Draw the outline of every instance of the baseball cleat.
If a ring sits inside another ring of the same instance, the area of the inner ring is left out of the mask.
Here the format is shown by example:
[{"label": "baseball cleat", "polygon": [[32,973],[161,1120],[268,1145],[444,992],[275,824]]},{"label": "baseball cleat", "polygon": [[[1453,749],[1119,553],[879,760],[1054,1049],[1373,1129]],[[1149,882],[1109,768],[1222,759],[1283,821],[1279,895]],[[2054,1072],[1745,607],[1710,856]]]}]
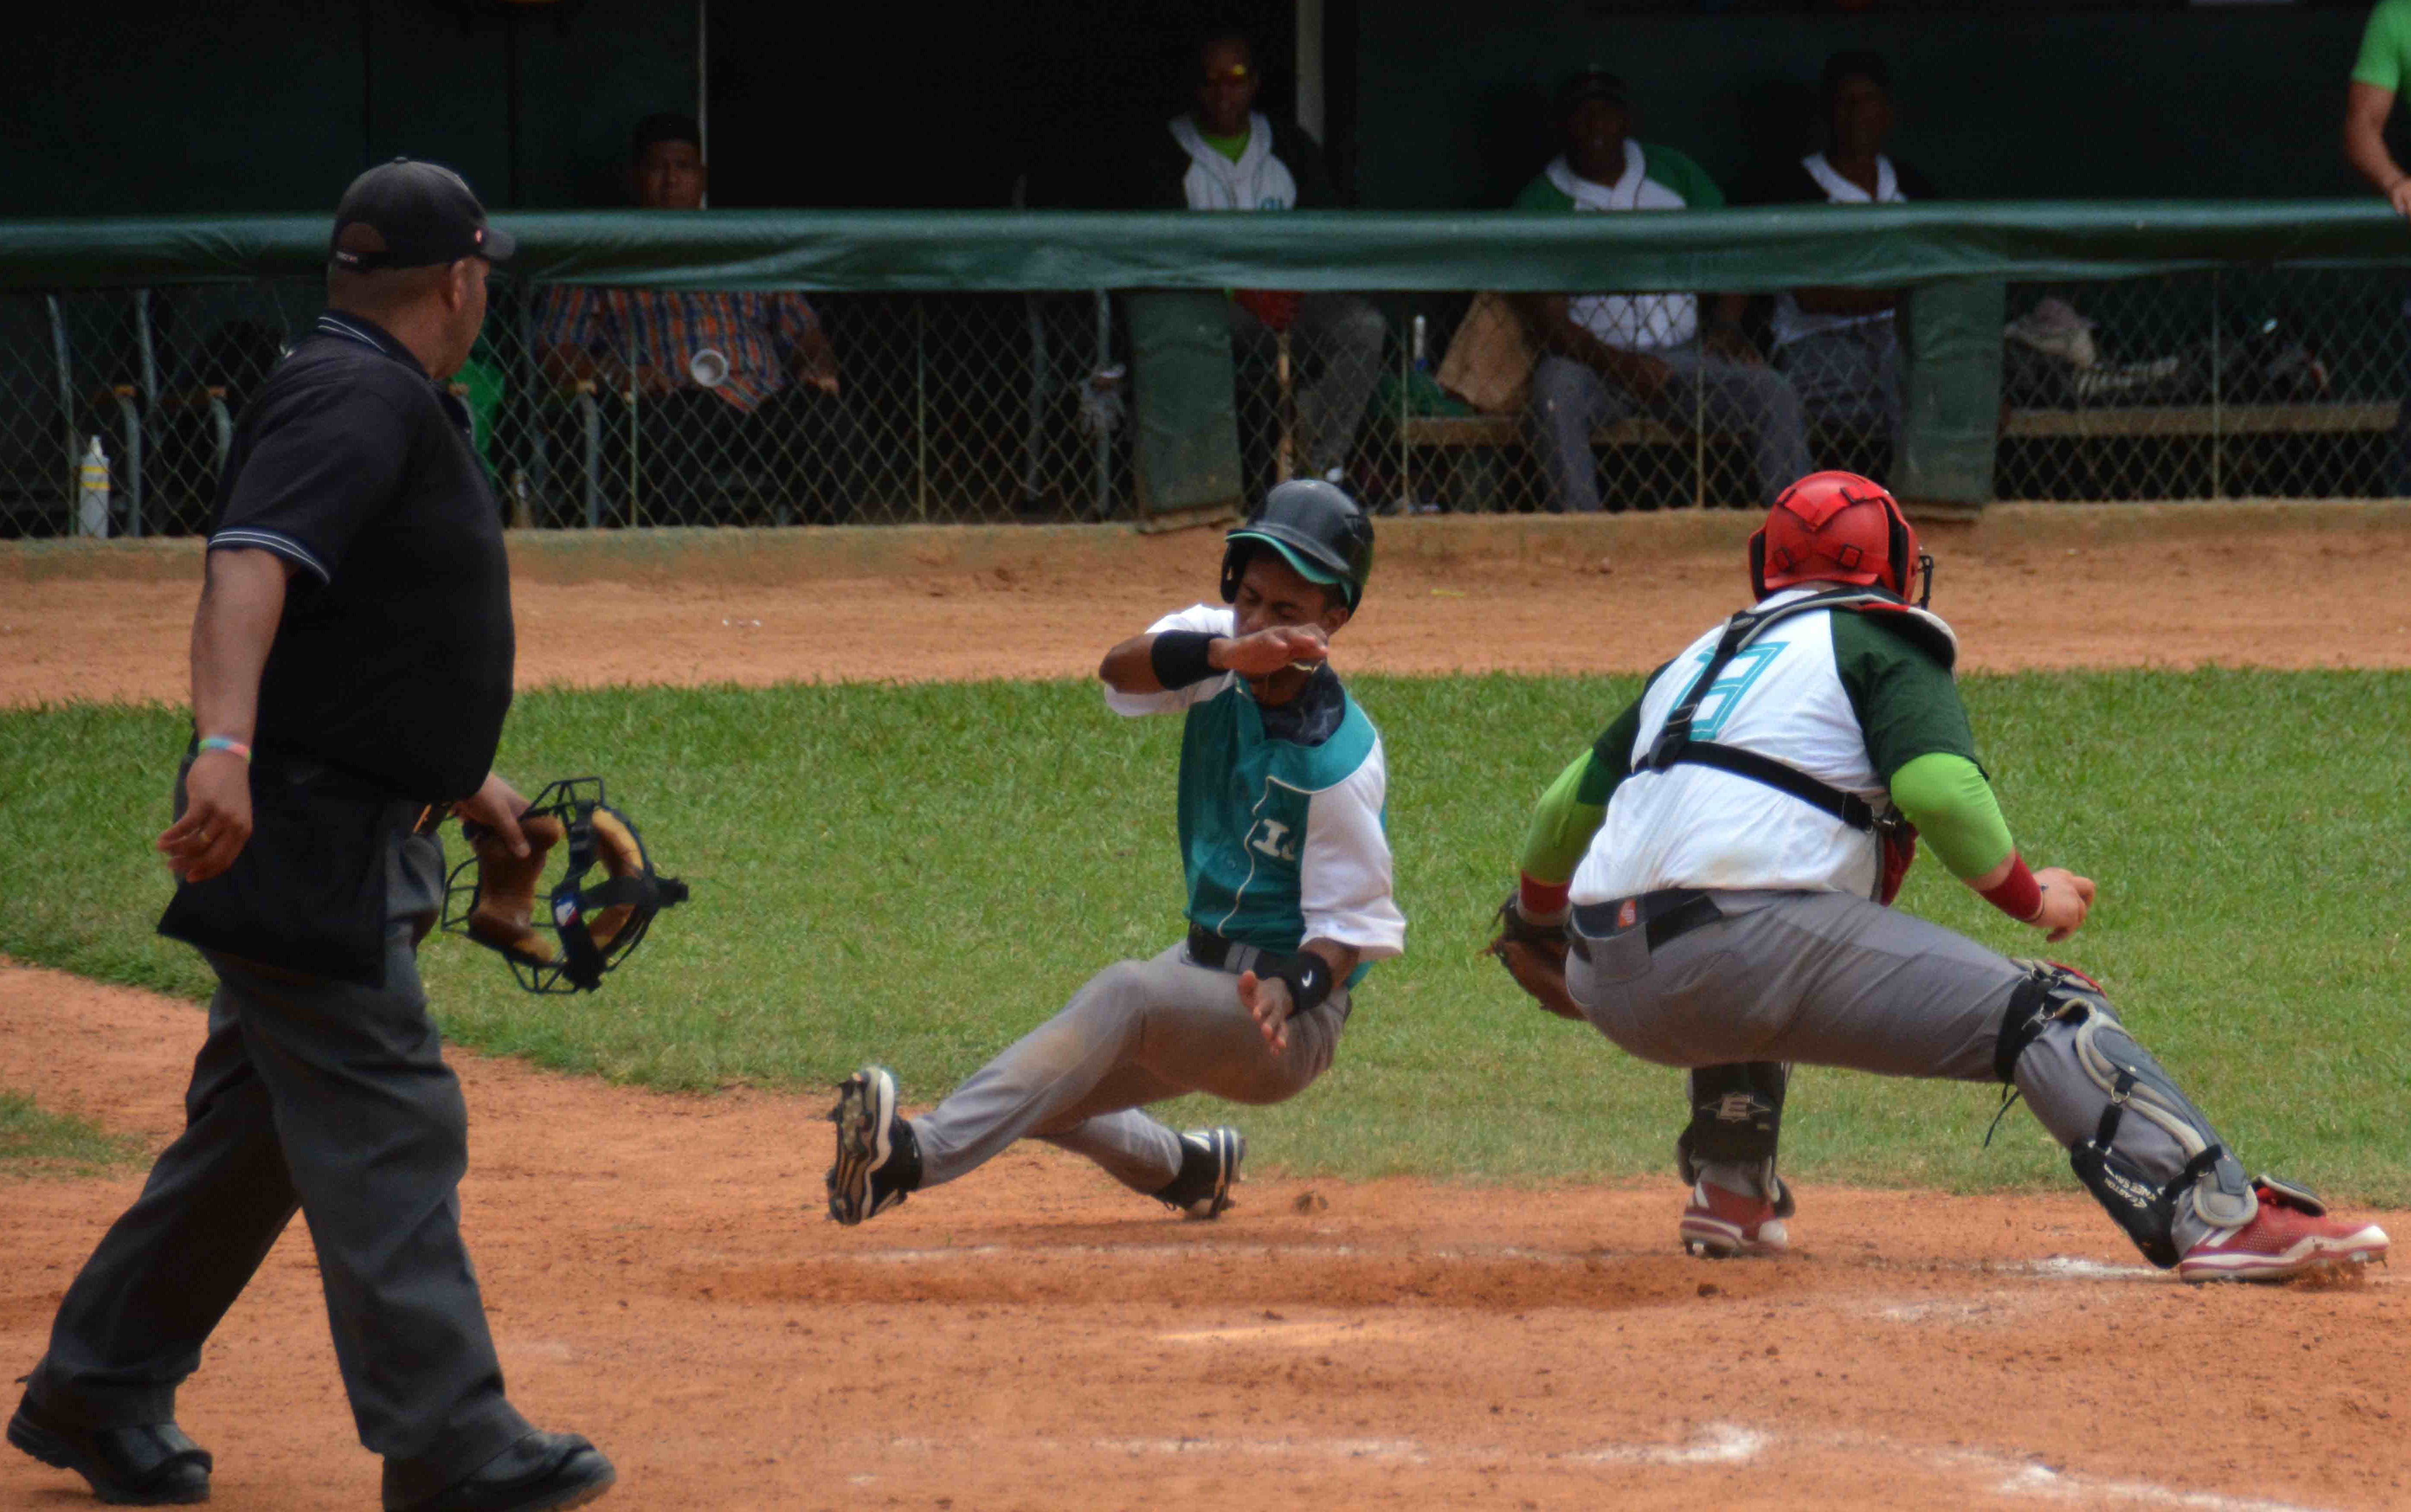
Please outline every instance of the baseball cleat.
[{"label": "baseball cleat", "polygon": [[836,1159],[826,1177],[829,1217],[849,1227],[902,1203],[917,1181],[919,1164],[909,1122],[897,1117],[898,1088],[892,1071],[870,1065],[839,1084],[839,1100],[828,1117],[836,1127]]},{"label": "baseball cleat", "polygon": [[2316,1269],[2370,1263],[2386,1258],[2389,1241],[2383,1228],[2374,1224],[2359,1224],[2303,1210],[2267,1185],[2258,1185],[2258,1208],[2254,1217],[2241,1228],[2214,1230],[2185,1253],[2175,1268],[2180,1280],[2195,1283],[2220,1280],[2270,1282],[2287,1279]]},{"label": "baseball cleat", "polygon": [[1694,1185],[1680,1223],[1679,1233],[1684,1248],[1695,1258],[1724,1258],[1742,1257],[1767,1258],[1781,1256],[1788,1249],[1788,1231],[1775,1203],[1763,1197],[1746,1197],[1702,1180]]},{"label": "baseball cleat", "polygon": [[1236,1182],[1246,1150],[1244,1135],[1235,1128],[1222,1127],[1181,1133],[1182,1168],[1176,1179],[1156,1194],[1159,1199],[1193,1219],[1212,1219],[1234,1205],[1229,1189]]}]

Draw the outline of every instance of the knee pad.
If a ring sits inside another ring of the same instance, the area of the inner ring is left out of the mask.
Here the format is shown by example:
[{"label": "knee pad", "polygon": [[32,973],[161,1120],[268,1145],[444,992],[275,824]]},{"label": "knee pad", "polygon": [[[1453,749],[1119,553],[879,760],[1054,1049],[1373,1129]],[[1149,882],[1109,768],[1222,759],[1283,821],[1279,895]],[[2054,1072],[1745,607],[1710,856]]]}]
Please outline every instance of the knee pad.
[{"label": "knee pad", "polygon": [[[2178,1260],[2172,1229],[2180,1202],[2190,1201],[2194,1214],[2212,1228],[2237,1227],[2251,1220],[2258,1205],[2251,1184],[2207,1118],[2191,1104],[2162,1067],[2126,1031],[2097,982],[2065,967],[2038,961],[2013,993],[1996,1050],[1995,1070],[2005,1083],[2013,1082],[2017,1062],[2037,1039],[2065,1029],[2078,1068],[2110,1099],[2093,1134],[2069,1149],[2074,1173],[2152,1262],[2166,1268]],[[2159,1185],[2119,1147],[2119,1136],[2130,1115],[2159,1128],[2177,1145],[2186,1162],[2173,1178]]]},{"label": "knee pad", "polygon": [[1759,1165],[1766,1193],[1780,1216],[1790,1216],[1793,1209],[1790,1194],[1775,1173],[1783,1102],[1788,1085],[1789,1067],[1781,1063],[1753,1062],[1696,1069],[1689,1072],[1690,1121],[1676,1141],[1677,1170],[1687,1184],[1697,1184],[1703,1163],[1744,1163]]}]

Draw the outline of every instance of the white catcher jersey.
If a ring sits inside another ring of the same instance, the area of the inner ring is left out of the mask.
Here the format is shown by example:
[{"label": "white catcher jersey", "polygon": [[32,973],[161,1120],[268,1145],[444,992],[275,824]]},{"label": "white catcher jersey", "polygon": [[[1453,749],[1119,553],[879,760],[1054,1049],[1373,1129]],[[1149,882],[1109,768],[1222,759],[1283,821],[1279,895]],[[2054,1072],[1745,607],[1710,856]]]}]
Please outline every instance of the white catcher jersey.
[{"label": "white catcher jersey", "polygon": [[[1666,888],[1831,891],[1871,896],[1878,882],[1879,854],[1875,837],[1784,792],[1746,778],[1706,766],[1687,763],[1621,781],[1571,884],[1571,899],[1579,906]],[[1777,624],[1729,663],[1700,705],[1692,730],[1695,737],[1752,750],[1864,798],[1881,813],[1891,799],[1837,667],[1833,628],[1835,611],[1807,612]],[[1711,661],[1723,626],[1702,634],[1658,676],[1643,700],[1638,737],[1625,756],[1627,769],[1649,749],[1669,714]],[[1787,603],[1814,590],[1801,588],[1769,596],[1762,607]]]}]

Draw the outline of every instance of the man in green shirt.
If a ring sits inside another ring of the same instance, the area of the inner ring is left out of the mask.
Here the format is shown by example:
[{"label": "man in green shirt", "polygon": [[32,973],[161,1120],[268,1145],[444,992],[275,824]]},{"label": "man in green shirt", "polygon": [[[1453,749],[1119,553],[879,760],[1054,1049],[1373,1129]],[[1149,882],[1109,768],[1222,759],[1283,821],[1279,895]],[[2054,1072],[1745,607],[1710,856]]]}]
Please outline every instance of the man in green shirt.
[{"label": "man in green shirt", "polygon": [[[2411,219],[2411,176],[2397,162],[2385,138],[2385,130],[2407,71],[2411,73],[2411,0],[2383,0],[2372,8],[2348,87],[2343,145],[2347,161],[2383,195],[2396,211]],[[2411,403],[2405,403],[2397,425],[2389,470],[2390,491],[2397,496],[2411,495]],[[2411,298],[2406,298],[2405,314],[2411,316]]]},{"label": "man in green shirt", "polygon": [[[1733,432],[1750,438],[1758,496],[1764,502],[1810,468],[1802,402],[1787,378],[1768,367],[1739,324],[1744,296],[1717,295],[1703,332],[1698,294],[1675,293],[1530,294],[1518,306],[1544,352],[1533,370],[1527,426],[1531,446],[1547,478],[1553,510],[1591,513],[1601,507],[1590,439],[1594,428],[1642,411],[1675,427]],[[1632,139],[1627,87],[1615,75],[1593,71],[1573,76],[1558,92],[1565,149],[1514,200],[1516,211],[1616,212],[1722,208],[1725,197],[1708,175],[1686,154]]]}]

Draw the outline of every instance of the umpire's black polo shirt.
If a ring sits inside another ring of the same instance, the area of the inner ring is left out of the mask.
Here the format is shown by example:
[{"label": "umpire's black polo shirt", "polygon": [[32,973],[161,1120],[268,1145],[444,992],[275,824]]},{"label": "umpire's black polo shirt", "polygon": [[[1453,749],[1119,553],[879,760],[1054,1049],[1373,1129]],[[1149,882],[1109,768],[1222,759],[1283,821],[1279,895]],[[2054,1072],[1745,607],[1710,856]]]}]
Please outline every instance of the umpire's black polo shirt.
[{"label": "umpire's black polo shirt", "polygon": [[515,652],[507,566],[497,502],[471,444],[466,408],[434,385],[411,353],[375,325],[352,313],[328,313],[272,372],[238,424],[212,524],[209,549],[266,549],[297,565],[262,679],[254,743],[263,762],[281,757],[320,762],[365,778],[401,797],[431,803],[460,799],[476,791],[490,768],[512,692]]}]

